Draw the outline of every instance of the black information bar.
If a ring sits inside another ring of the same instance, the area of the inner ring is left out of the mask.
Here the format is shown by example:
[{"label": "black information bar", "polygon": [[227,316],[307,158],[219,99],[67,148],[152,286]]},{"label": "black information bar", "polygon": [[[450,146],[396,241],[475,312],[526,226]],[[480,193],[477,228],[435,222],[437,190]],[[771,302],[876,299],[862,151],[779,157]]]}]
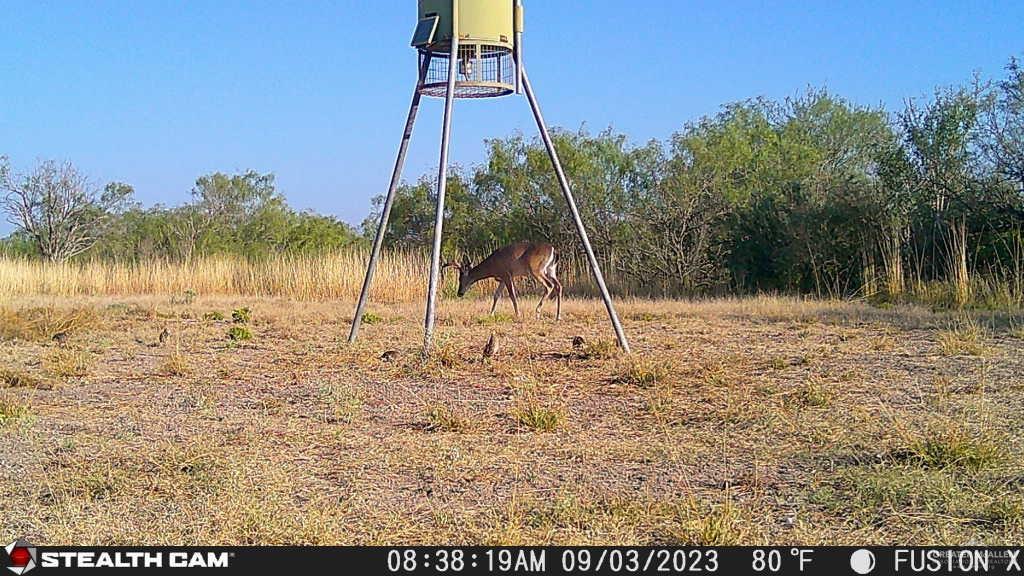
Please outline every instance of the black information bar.
[{"label": "black information bar", "polygon": [[207,574],[223,573],[342,574],[414,576],[427,575],[593,575],[672,574],[777,575],[958,574],[1024,574],[1024,547],[776,547],[182,547],[46,547],[20,541],[0,550],[2,573],[28,574],[87,573],[183,573],[197,570]]}]

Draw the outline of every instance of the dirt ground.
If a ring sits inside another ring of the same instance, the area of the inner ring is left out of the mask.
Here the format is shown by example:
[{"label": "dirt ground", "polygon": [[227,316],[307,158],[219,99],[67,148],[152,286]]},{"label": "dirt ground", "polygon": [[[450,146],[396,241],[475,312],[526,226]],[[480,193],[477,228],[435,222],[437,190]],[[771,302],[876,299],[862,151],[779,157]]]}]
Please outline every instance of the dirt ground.
[{"label": "dirt ground", "polygon": [[[513,320],[505,302],[493,318],[485,300],[445,300],[439,307],[438,349],[430,360],[420,359],[422,304],[374,305],[358,345],[346,344],[352,302],[310,303],[264,299],[214,299],[190,296],[170,298],[19,299],[0,304],[0,538],[26,537],[39,544],[806,544],[1006,544],[1024,542],[1024,316],[995,313],[936,313],[912,306],[881,309],[864,304],[762,298],[700,302],[630,301],[619,307],[635,352],[631,359],[618,354],[600,301],[569,301],[559,324],[549,316]],[[498,348],[490,359],[481,353],[492,333]]]}]

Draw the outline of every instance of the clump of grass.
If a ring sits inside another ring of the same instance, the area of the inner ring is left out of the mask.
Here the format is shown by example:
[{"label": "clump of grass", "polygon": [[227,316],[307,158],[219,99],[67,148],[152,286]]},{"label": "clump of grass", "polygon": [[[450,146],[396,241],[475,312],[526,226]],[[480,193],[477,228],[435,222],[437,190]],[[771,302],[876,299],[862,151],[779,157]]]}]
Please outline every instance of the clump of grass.
[{"label": "clump of grass", "polygon": [[894,349],[896,343],[892,335],[886,333],[870,339],[869,344],[871,350],[877,352],[889,351]]},{"label": "clump of grass", "polygon": [[251,310],[247,307],[241,307],[243,308],[234,309],[232,312],[232,321],[237,324],[247,324],[251,322],[252,316]]},{"label": "clump of grass", "polygon": [[86,330],[99,323],[99,316],[93,308],[58,309],[54,307],[35,307],[37,308],[18,309],[4,308],[0,309],[0,339],[14,339],[30,341],[48,341],[58,334],[68,335]]},{"label": "clump of grass", "polygon": [[703,510],[691,501],[679,514],[681,524],[670,531],[670,540],[676,545],[709,546],[726,546],[737,545],[743,542],[746,534],[741,521],[741,515],[729,497],[719,506]]},{"label": "clump of grass", "polygon": [[461,412],[449,405],[443,404],[435,404],[437,405],[428,406],[425,412],[428,430],[448,432],[462,432],[470,430],[472,426],[470,419]]},{"label": "clump of grass", "polygon": [[459,365],[463,359],[459,351],[452,341],[448,340],[437,341],[434,347],[433,351],[430,356],[430,361],[436,365],[445,368],[452,368]]},{"label": "clump of grass", "polygon": [[7,388],[24,388],[49,389],[52,387],[49,382],[30,374],[9,369],[0,369],[0,387]]},{"label": "clump of grass", "polygon": [[45,360],[45,364],[47,371],[55,376],[64,378],[73,377],[83,377],[89,375],[91,368],[92,358],[88,353],[83,351],[58,349],[51,352]]},{"label": "clump of grass", "polygon": [[985,507],[983,514],[984,519],[992,523],[1004,526],[1024,525],[1024,499],[1019,497],[1012,498],[1004,498],[1006,497],[995,498],[989,505]]},{"label": "clump of grass", "polygon": [[769,367],[775,370],[781,370],[787,368],[790,364],[788,360],[784,358],[780,357],[772,357],[769,362]]},{"label": "clump of grass", "polygon": [[239,325],[233,325],[227,332],[227,337],[233,342],[247,341],[252,339],[252,333],[247,327]]},{"label": "clump of grass", "polygon": [[176,297],[172,297],[171,302],[173,304],[183,304],[188,305],[192,304],[198,295],[196,291],[190,288],[185,290],[180,298]]},{"label": "clump of grass", "polygon": [[174,352],[167,357],[160,367],[160,372],[166,375],[179,377],[188,375],[191,371],[191,367],[186,356],[178,352]]},{"label": "clump of grass", "polygon": [[505,313],[496,313],[480,317],[475,320],[478,325],[493,325],[513,323],[517,319],[513,315]]},{"label": "clump of grass", "polygon": [[361,323],[368,325],[373,325],[382,323],[386,320],[381,316],[373,312],[365,312],[361,318]]},{"label": "clump of grass", "polygon": [[564,411],[560,408],[535,401],[525,401],[513,410],[512,415],[518,424],[539,432],[552,432],[558,428],[564,420]]},{"label": "clump of grass", "polygon": [[219,311],[210,311],[203,314],[203,320],[208,321],[222,321],[226,319],[223,313]]},{"label": "clump of grass", "polygon": [[26,417],[31,413],[29,407],[25,404],[9,397],[0,397],[0,427],[8,426]]},{"label": "clump of grass", "polygon": [[942,354],[948,356],[960,355],[979,356],[985,354],[984,337],[984,330],[972,320],[966,319],[952,325],[946,330],[940,331],[936,337]]},{"label": "clump of grass", "polygon": [[613,380],[616,383],[630,385],[645,388],[653,387],[660,383],[665,381],[667,377],[667,371],[662,365],[643,360],[631,360],[625,366]]},{"label": "clump of grass", "polygon": [[965,425],[954,423],[940,423],[928,427],[920,436],[909,438],[906,447],[895,451],[893,455],[896,459],[912,462],[925,468],[944,469],[963,469],[976,471],[993,465],[1005,459],[1005,453],[999,443],[985,434],[970,431]]},{"label": "clump of grass", "polygon": [[649,388],[644,395],[644,403],[647,410],[654,416],[660,416],[666,412],[671,406],[673,399],[673,388],[662,381]]},{"label": "clump of grass", "polygon": [[577,357],[584,360],[595,359],[609,359],[617,357],[619,353],[619,349],[616,343],[610,340],[603,339],[586,343],[582,349],[577,352]]},{"label": "clump of grass", "polygon": [[812,407],[825,407],[832,403],[833,395],[832,390],[816,379],[811,378],[805,382],[799,391],[798,396],[800,400],[804,405]]},{"label": "clump of grass", "polygon": [[1007,334],[1012,338],[1024,340],[1024,324],[1012,324]]},{"label": "clump of grass", "polygon": [[355,389],[348,385],[337,383],[330,383],[320,387],[318,391],[318,400],[321,407],[321,419],[327,424],[342,423],[351,423],[356,419],[362,408],[363,402],[361,394]]}]

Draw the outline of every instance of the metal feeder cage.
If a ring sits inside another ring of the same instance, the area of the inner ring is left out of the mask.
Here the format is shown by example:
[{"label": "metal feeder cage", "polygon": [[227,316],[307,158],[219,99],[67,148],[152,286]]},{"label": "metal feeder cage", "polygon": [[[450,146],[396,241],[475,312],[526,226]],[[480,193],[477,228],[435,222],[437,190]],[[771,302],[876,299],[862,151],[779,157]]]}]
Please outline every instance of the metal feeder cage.
[{"label": "metal feeder cage", "polygon": [[[501,46],[472,43],[474,44],[459,44],[454,98],[483,98],[498,97],[512,94],[515,90],[515,77],[516,71],[512,49]],[[424,83],[420,89],[420,93],[426,96],[443,98],[446,94],[450,54],[434,52],[430,57],[430,62]],[[421,64],[426,55],[421,52],[420,59]]]}]

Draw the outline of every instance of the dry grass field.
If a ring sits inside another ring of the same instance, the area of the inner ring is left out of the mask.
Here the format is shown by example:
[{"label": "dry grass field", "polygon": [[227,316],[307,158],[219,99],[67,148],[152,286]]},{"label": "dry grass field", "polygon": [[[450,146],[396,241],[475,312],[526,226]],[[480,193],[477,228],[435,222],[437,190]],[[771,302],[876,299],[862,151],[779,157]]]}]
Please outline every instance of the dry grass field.
[{"label": "dry grass field", "polygon": [[[509,317],[507,299],[492,318],[485,297],[440,303],[438,349],[429,361],[420,358],[422,303],[373,303],[358,345],[346,344],[352,299],[316,302],[251,296],[208,296],[201,292],[173,296],[7,296],[0,300],[0,537],[26,536],[39,544],[444,544],[1020,543],[1024,537],[1024,316],[996,313],[935,313],[921,308],[763,298],[698,302],[626,301],[619,308],[636,353],[632,359],[617,354],[600,301],[569,300],[563,320]],[[497,334],[498,352],[485,360],[481,352],[490,334]]]}]

